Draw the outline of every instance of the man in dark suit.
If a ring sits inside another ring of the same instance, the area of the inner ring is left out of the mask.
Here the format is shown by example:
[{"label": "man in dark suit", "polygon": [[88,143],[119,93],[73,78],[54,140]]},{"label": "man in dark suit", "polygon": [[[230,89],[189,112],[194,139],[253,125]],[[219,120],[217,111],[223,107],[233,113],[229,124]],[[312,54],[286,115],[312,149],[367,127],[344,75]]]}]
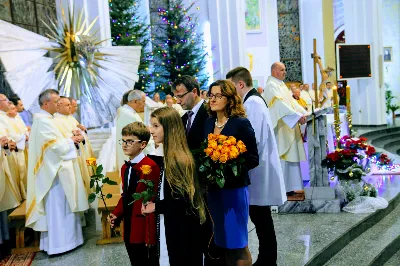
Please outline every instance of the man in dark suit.
[{"label": "man in dark suit", "polygon": [[[186,131],[188,145],[191,150],[200,148],[201,142],[205,141],[204,134],[204,124],[209,116],[205,105],[205,101],[200,97],[200,86],[194,77],[186,75],[183,75],[172,83],[172,92],[173,92],[178,104],[187,112],[181,117]],[[213,241],[210,242],[212,235],[212,227],[211,220],[209,217],[205,224],[201,226],[202,234],[202,243],[205,259],[204,266],[224,266],[225,264],[222,251],[217,248]]]}]

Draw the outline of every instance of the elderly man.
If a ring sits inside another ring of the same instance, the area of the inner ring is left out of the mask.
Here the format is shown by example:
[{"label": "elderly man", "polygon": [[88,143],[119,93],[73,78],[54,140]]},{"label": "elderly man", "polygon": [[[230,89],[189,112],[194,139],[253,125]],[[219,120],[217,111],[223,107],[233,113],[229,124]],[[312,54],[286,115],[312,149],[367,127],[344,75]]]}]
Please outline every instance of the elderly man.
[{"label": "elderly man", "polygon": [[181,116],[182,116],[186,113],[185,112],[179,104],[175,104],[174,101],[173,97],[171,95],[167,95],[166,98],[166,106],[174,108],[180,115]]},{"label": "elderly man", "polygon": [[13,152],[17,149],[16,144],[11,138],[9,128],[10,130],[10,126],[8,118],[6,114],[10,107],[8,98],[4,94],[0,94],[0,212],[2,212],[14,208],[18,206],[22,200],[15,174],[16,164],[10,165],[10,159]]},{"label": "elderly man", "polygon": [[297,88],[292,91],[293,98],[297,101],[299,105],[303,107],[306,111],[308,111],[308,107],[307,104],[304,99],[302,99],[300,95],[301,95],[301,90],[298,88]]},{"label": "elderly man", "polygon": [[[143,122],[141,118],[138,113],[144,112],[144,108],[146,99],[146,94],[139,90],[132,90],[128,96],[128,102],[124,105],[118,109],[118,112],[116,120],[116,154],[117,158],[116,159],[117,171],[120,171],[122,166],[124,165],[125,161],[129,159],[123,152],[122,146],[118,144],[122,137],[122,129],[127,125],[134,122]],[[144,154],[153,154],[155,149],[154,140],[150,139],[149,143],[144,150]]]},{"label": "elderly man", "polygon": [[301,173],[300,162],[306,160],[305,151],[299,124],[306,124],[306,111],[296,101],[283,81],[286,76],[286,69],[284,63],[276,62],[271,66],[271,75],[268,79],[264,95],[269,107],[271,116],[272,124],[277,142],[278,149],[284,175],[286,191],[288,195],[294,194],[294,191],[303,189],[303,182]]},{"label": "elderly man", "polygon": [[17,169],[15,169],[16,181],[19,187],[19,190],[23,199],[27,198],[26,197],[27,177],[27,147],[28,147],[27,143],[29,139],[29,133],[28,129],[21,118],[19,116],[17,111],[17,107],[12,103],[9,107],[7,114],[9,122],[9,134],[12,139],[16,142],[17,148],[12,154],[13,159],[13,163],[16,163]]},{"label": "elderly man", "polygon": [[312,108],[315,96],[314,94],[313,96],[309,90],[309,84],[305,84],[304,83],[303,88],[300,93],[300,98],[301,98],[306,102],[307,106],[307,110],[310,112],[312,112]]},{"label": "elderly man", "polygon": [[164,106],[163,105],[162,101],[161,103],[160,95],[157,91],[156,93],[154,93],[153,97],[153,101],[160,107]]},{"label": "elderly man", "polygon": [[40,248],[50,255],[63,253],[73,249],[83,244],[83,240],[81,220],[81,213],[89,208],[87,197],[79,167],[74,167],[74,159],[78,158],[75,146],[81,139],[77,136],[64,136],[55,123],[53,115],[57,110],[57,103],[60,97],[57,90],[48,89],[39,94],[39,105],[41,109],[39,113],[35,114],[29,142],[28,165],[28,185],[26,205],[26,226],[41,232]]}]

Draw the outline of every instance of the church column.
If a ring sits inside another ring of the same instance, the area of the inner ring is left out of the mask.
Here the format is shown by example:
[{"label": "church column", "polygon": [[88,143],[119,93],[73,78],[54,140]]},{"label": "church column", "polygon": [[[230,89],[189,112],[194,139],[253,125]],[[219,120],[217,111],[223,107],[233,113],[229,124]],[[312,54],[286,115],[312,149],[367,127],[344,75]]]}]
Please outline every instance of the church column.
[{"label": "church column", "polygon": [[[299,2],[300,31],[301,47],[301,57],[302,73],[303,83],[307,83],[311,86],[314,81],[314,76],[313,59],[310,57],[313,52],[313,39],[317,39],[317,52],[321,57],[324,66],[326,66],[325,51],[324,43],[325,41],[324,37],[323,8],[323,0],[304,0]],[[318,84],[320,83],[321,77],[318,70]]]},{"label": "church column", "polygon": [[380,87],[380,66],[382,62],[383,45],[382,41],[383,37],[382,20],[382,0],[371,0],[367,1],[351,0],[343,1],[344,9],[344,13],[346,44],[371,44],[371,50],[372,72],[372,78],[364,79],[349,80],[347,84],[351,86],[351,97],[353,117],[353,125],[382,125],[386,124],[385,90],[382,83]]},{"label": "church column", "polygon": [[209,17],[211,28],[211,37],[213,58],[214,72],[216,72],[215,79],[223,79],[228,71],[238,66],[245,66],[245,39],[246,35],[245,28],[245,20],[244,16],[245,12],[245,1],[237,0],[208,0]]}]

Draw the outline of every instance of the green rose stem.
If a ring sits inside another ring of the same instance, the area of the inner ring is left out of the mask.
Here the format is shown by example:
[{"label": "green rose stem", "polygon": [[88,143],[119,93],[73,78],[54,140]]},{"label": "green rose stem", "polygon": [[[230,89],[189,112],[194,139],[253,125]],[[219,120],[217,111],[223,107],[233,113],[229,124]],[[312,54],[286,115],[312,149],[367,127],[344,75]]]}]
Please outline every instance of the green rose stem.
[{"label": "green rose stem", "polygon": [[[106,199],[111,199],[113,194],[109,193],[105,196],[102,190],[104,184],[113,185],[117,185],[117,182],[111,180],[107,177],[106,177],[102,174],[103,168],[102,164],[95,168],[92,164],[91,167],[93,172],[93,175],[91,175],[90,186],[91,190],[94,186],[96,191],[89,194],[88,199],[89,203],[95,202],[93,201],[97,198],[98,198],[102,200],[106,210],[108,217],[110,214],[110,212],[108,208],[106,203]],[[116,232],[114,227],[111,228],[113,234],[117,236]]]},{"label": "green rose stem", "polygon": [[[138,200],[139,200],[143,198],[143,204],[145,204],[149,201],[155,196],[154,189],[154,183],[152,182],[154,181],[141,179],[141,180],[137,181],[140,183],[144,183],[146,189],[140,193],[134,193],[132,196],[134,200],[133,202],[129,203],[129,206]],[[149,243],[148,247],[148,259],[150,256],[150,243]],[[148,243],[149,241],[150,242],[150,230],[148,230]],[[149,219],[147,222],[147,226],[149,227]]]}]

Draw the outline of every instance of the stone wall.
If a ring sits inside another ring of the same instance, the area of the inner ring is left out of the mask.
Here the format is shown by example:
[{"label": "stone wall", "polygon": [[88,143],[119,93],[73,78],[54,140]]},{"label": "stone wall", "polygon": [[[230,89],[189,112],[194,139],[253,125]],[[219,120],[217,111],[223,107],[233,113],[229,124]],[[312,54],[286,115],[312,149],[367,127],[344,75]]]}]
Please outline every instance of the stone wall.
[{"label": "stone wall", "polygon": [[47,29],[42,20],[46,23],[49,23],[50,20],[56,20],[56,5],[55,0],[0,0],[0,19],[11,23],[44,36],[47,31]]}]

